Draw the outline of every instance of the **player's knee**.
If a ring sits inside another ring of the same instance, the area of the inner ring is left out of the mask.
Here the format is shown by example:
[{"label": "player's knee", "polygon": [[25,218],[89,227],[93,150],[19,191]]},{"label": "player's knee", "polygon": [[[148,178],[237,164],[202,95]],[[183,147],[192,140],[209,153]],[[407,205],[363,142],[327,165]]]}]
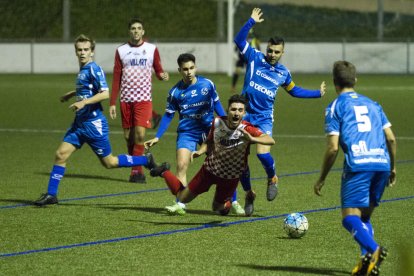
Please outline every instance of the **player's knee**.
[{"label": "player's knee", "polygon": [[68,155],[64,152],[58,149],[55,153],[55,162],[64,162],[68,159],[67,158]]},{"label": "player's knee", "polygon": [[185,174],[188,168],[188,161],[184,160],[178,160],[177,163],[177,172],[181,172],[179,173]]},{"label": "player's knee", "polygon": [[117,158],[113,157],[115,156],[110,155],[102,159],[101,160],[102,165],[107,169],[117,168],[118,167],[118,163]]}]

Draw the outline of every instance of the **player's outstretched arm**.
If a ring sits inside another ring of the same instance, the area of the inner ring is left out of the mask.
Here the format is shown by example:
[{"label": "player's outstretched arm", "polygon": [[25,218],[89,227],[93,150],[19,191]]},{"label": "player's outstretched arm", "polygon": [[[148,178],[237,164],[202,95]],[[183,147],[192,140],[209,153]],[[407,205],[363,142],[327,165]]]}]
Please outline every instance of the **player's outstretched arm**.
[{"label": "player's outstretched arm", "polygon": [[194,158],[197,158],[206,153],[207,151],[208,146],[207,143],[203,143],[200,147],[199,150],[192,152],[190,162],[193,162]]},{"label": "player's outstretched arm", "polygon": [[97,103],[109,98],[109,92],[108,90],[104,90],[99,93],[98,93],[91,97],[74,103],[68,107],[74,111],[77,111],[81,109],[85,106],[91,104]]},{"label": "player's outstretched arm", "polygon": [[244,134],[242,137],[242,139],[246,139],[245,140],[250,142],[251,143],[255,143],[265,145],[270,145],[270,146],[275,144],[275,140],[270,136],[266,134],[262,134],[261,136],[256,137],[252,136],[249,132],[244,129],[240,129],[240,131]]},{"label": "player's outstretched arm", "polygon": [[265,19],[261,18],[263,14],[260,8],[254,8],[252,11],[251,17],[256,23],[260,23],[264,21],[264,20]]},{"label": "player's outstretched arm", "polygon": [[75,90],[71,91],[70,91],[66,93],[62,96],[61,95],[60,100],[61,102],[65,102],[67,101],[74,96],[75,96],[76,92]]},{"label": "player's outstretched arm", "polygon": [[159,138],[155,137],[155,138],[145,141],[144,144],[145,149],[149,149],[150,148],[159,142]]}]

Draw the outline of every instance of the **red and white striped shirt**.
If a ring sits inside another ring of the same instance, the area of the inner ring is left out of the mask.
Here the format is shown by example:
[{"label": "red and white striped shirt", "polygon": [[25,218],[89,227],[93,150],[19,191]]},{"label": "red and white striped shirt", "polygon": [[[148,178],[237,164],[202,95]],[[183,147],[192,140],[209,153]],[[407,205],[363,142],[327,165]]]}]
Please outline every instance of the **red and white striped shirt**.
[{"label": "red and white striped shirt", "polygon": [[126,43],[118,47],[116,51],[115,56],[113,75],[112,91],[110,101],[110,105],[115,105],[119,94],[120,94],[120,102],[131,102],[152,101],[151,91],[152,89],[152,69],[154,68],[157,78],[161,80],[163,71],[160,56],[157,47],[153,44],[146,42],[141,43],[143,44],[137,45]]}]

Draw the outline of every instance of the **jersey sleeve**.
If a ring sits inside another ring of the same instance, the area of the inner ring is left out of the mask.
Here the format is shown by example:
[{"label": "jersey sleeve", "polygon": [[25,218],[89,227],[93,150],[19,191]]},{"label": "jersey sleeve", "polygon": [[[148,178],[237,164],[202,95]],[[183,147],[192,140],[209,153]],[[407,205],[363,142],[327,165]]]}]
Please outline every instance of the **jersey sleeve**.
[{"label": "jersey sleeve", "polygon": [[298,86],[293,82],[291,74],[289,70],[287,70],[287,76],[284,83],[283,82],[282,86],[291,96],[299,98],[320,98],[321,96],[320,90],[311,90],[303,88]]},{"label": "jersey sleeve", "polygon": [[244,127],[244,128],[248,133],[254,137],[258,137],[262,135],[264,133],[257,128],[252,125],[249,124]]},{"label": "jersey sleeve", "polygon": [[120,88],[122,72],[122,64],[119,53],[117,48],[115,53],[114,66],[113,72],[112,89],[110,99],[110,105],[115,105],[118,97]]},{"label": "jersey sleeve", "polygon": [[165,112],[170,113],[174,113],[179,110],[179,105],[176,100],[174,96],[174,95],[177,91],[177,87],[175,86],[170,90],[167,98],[167,102]]},{"label": "jersey sleeve", "polygon": [[381,118],[382,126],[383,129],[391,127],[391,124],[388,119],[380,104],[376,103],[377,107],[378,106]]},{"label": "jersey sleeve", "polygon": [[159,80],[163,80],[162,79],[161,75],[164,71],[162,67],[160,55],[158,49],[159,48],[155,48],[154,55],[154,59],[153,66],[156,76]]},{"label": "jersey sleeve", "polygon": [[109,90],[105,75],[104,71],[103,70],[100,66],[92,66],[91,69],[91,74],[93,77],[93,83],[97,93]]},{"label": "jersey sleeve", "polygon": [[256,50],[248,43],[247,39],[249,31],[255,24],[255,23],[254,19],[250,18],[249,19],[245,24],[240,30],[238,34],[236,36],[234,40],[235,43],[240,52],[245,60],[249,60],[249,59]]},{"label": "jersey sleeve", "polygon": [[325,134],[328,135],[332,135],[339,136],[340,134],[340,124],[337,108],[337,100],[333,102],[326,108],[325,113]]}]

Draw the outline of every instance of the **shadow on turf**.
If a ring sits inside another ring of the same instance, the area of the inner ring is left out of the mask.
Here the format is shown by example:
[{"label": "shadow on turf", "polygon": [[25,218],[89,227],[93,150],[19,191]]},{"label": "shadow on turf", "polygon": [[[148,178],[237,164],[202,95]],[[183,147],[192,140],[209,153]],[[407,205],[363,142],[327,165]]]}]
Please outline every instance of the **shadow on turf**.
[{"label": "shadow on turf", "polygon": [[138,222],[156,225],[177,225],[200,226],[204,226],[205,228],[216,227],[223,227],[222,222],[223,224],[223,221],[219,221],[203,222],[165,222],[153,221],[133,220],[127,220],[133,222]]},{"label": "shadow on turf", "polygon": [[1,202],[16,203],[23,204],[33,205],[33,200],[19,199],[0,199],[0,203]]},{"label": "shadow on turf", "polygon": [[[121,182],[128,184],[130,184],[126,178],[124,179],[108,177],[106,177],[98,175],[94,175],[76,174],[72,174],[68,173],[70,174],[65,174],[64,178],[71,178],[88,179],[99,180],[103,180],[107,181],[108,180],[112,181]],[[50,172],[48,173],[43,172],[39,172],[35,174],[50,176]]]},{"label": "shadow on turf", "polygon": [[299,273],[301,275],[305,274],[322,275],[349,275],[350,273],[351,272],[347,271],[332,269],[318,268],[310,267],[288,266],[271,266],[257,265],[253,264],[251,265],[241,264],[238,266],[242,266],[248,268],[257,270],[270,271],[276,271],[295,272]]}]

